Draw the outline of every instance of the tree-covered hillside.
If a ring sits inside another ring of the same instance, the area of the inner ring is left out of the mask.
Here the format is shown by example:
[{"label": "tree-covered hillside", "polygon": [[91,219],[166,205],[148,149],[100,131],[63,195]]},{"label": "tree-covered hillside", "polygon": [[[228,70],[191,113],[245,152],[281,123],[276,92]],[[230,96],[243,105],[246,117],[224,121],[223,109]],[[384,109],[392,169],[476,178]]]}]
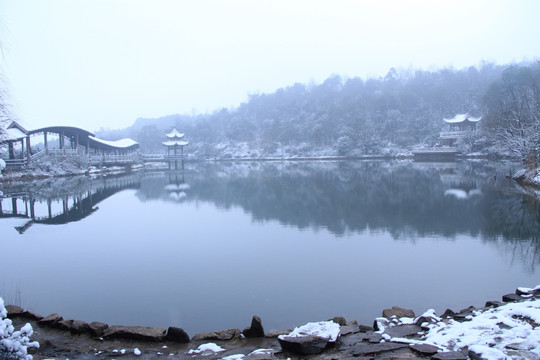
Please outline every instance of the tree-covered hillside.
[{"label": "tree-covered hillside", "polygon": [[[493,86],[510,66],[502,66],[485,63],[481,66],[458,70],[448,69],[433,71],[411,71],[391,69],[384,78],[373,78],[365,80],[358,78],[345,79],[335,75],[318,85],[295,84],[270,94],[251,94],[247,102],[234,109],[222,109],[210,114],[193,116],[181,115],[170,115],[154,119],[139,118],[130,128],[116,131],[102,130],[98,135],[107,138],[131,137],[140,143],[142,152],[163,152],[164,133],[174,126],[186,135],[185,139],[191,142],[186,152],[200,158],[264,157],[384,154],[397,153],[419,146],[435,146],[439,139],[439,133],[443,127],[443,118],[450,118],[459,113],[467,112],[472,116],[486,115],[487,111],[493,109],[489,101],[485,102],[487,90],[494,91]],[[494,144],[486,139],[479,139],[480,146],[486,147]]]}]

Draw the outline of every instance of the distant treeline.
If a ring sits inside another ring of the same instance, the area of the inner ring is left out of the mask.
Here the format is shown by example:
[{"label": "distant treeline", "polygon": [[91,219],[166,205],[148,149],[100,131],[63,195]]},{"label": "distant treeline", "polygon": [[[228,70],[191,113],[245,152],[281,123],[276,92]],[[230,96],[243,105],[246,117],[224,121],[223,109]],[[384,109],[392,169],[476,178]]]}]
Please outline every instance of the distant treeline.
[{"label": "distant treeline", "polygon": [[431,146],[437,145],[444,118],[467,112],[472,116],[484,116],[487,120],[482,122],[481,130],[474,139],[467,139],[460,145],[466,151],[487,151],[501,154],[508,153],[502,144],[497,142],[497,126],[507,121],[504,106],[510,106],[512,101],[505,102],[514,85],[524,76],[520,71],[527,68],[533,81],[531,88],[540,84],[539,62],[533,64],[509,65],[496,65],[489,63],[460,70],[446,69],[435,71],[410,71],[391,69],[385,77],[367,79],[355,78],[345,79],[335,74],[319,85],[294,84],[270,94],[251,94],[247,102],[232,110],[222,109],[210,114],[192,116],[182,115],[169,115],[154,119],[138,118],[131,127],[121,130],[100,130],[97,135],[106,138],[131,137],[140,143],[142,152],[163,151],[164,134],[174,126],[185,135],[190,144],[187,152],[200,157],[246,157],[385,154],[398,153],[418,145]]}]

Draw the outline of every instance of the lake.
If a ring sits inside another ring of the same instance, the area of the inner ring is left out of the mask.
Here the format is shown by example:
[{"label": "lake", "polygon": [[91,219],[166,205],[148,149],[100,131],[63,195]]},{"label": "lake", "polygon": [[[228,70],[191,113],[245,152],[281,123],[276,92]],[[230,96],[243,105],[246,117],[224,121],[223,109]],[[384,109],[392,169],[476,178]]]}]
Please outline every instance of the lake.
[{"label": "lake", "polygon": [[191,337],[198,332],[247,327],[255,314],[261,317],[265,330],[292,328],[306,323],[341,316],[370,325],[383,309],[396,305],[413,309],[418,315],[433,307],[440,315],[447,307],[457,311],[470,305],[482,306],[486,300],[495,300],[519,286],[536,286],[540,281],[538,266],[540,258],[540,204],[505,178],[510,164],[481,161],[433,163],[366,161],[186,163],[184,172],[144,171],[121,175],[48,179],[2,187],[0,230],[0,294],[7,304],[13,303],[45,315],[57,312],[65,318],[104,322],[112,325],[173,326],[183,327]]}]

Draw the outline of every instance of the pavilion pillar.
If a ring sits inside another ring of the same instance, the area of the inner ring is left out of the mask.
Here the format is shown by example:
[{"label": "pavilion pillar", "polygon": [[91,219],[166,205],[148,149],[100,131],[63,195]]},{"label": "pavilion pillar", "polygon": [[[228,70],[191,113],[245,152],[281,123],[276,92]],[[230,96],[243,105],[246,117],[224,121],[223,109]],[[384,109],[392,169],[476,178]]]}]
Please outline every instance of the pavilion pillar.
[{"label": "pavilion pillar", "polygon": [[30,215],[31,219],[35,219],[35,208],[34,203],[35,205],[35,201],[32,196],[31,194],[29,198],[30,211]]},{"label": "pavilion pillar", "polygon": [[12,213],[13,215],[17,215],[17,199],[18,198],[14,197],[12,199]]},{"label": "pavilion pillar", "polygon": [[13,142],[10,141],[8,144],[9,159],[15,159],[14,150],[14,146]]},{"label": "pavilion pillar", "polygon": [[51,199],[49,198],[48,197],[47,202],[48,218],[51,219],[52,217],[52,208]]},{"label": "pavilion pillar", "polygon": [[65,138],[63,130],[60,134],[60,148],[63,149],[63,153],[64,155],[66,154],[65,143]]},{"label": "pavilion pillar", "polygon": [[87,136],[86,141],[86,155],[89,155],[89,139]]},{"label": "pavilion pillar", "polygon": [[24,145],[24,138],[22,138],[21,141],[21,157],[23,160],[25,156]]},{"label": "pavilion pillar", "polygon": [[48,144],[47,131],[44,131],[44,142],[45,152],[47,156],[49,153],[48,148]]},{"label": "pavilion pillar", "polygon": [[26,148],[27,158],[28,166],[31,162],[31,147],[30,136],[29,134],[26,138]]}]

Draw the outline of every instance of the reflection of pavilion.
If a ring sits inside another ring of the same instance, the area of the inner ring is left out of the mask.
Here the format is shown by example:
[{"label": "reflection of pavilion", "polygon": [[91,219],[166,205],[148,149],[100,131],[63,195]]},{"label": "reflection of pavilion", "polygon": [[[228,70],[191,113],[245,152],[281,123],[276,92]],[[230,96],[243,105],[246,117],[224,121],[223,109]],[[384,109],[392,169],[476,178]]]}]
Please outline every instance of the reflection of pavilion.
[{"label": "reflection of pavilion", "polygon": [[69,191],[61,191],[61,194],[47,195],[38,192],[40,191],[25,190],[4,193],[0,199],[0,219],[5,218],[19,218],[25,220],[24,224],[14,228],[22,235],[33,223],[52,225],[64,224],[81,220],[90,215],[98,209],[97,204],[121,190],[128,188],[135,188],[139,186],[138,181],[133,177],[108,179],[104,178],[93,182],[90,186]]},{"label": "reflection of pavilion", "polygon": [[164,187],[168,194],[168,197],[173,200],[179,201],[187,196],[186,191],[190,188],[189,184],[185,183],[184,174],[183,172],[181,173],[169,173],[169,179],[168,184]]},{"label": "reflection of pavilion", "polygon": [[[171,169],[171,163],[174,162],[176,171],[178,168],[178,161],[181,161],[182,170],[184,165],[183,160],[184,160],[183,147],[189,144],[187,141],[181,140],[184,136],[184,134],[177,131],[175,127],[170,133],[166,134],[168,140],[162,144],[167,147],[167,154],[165,157],[169,164],[169,169]],[[178,153],[178,149],[180,149],[180,153]]]}]

